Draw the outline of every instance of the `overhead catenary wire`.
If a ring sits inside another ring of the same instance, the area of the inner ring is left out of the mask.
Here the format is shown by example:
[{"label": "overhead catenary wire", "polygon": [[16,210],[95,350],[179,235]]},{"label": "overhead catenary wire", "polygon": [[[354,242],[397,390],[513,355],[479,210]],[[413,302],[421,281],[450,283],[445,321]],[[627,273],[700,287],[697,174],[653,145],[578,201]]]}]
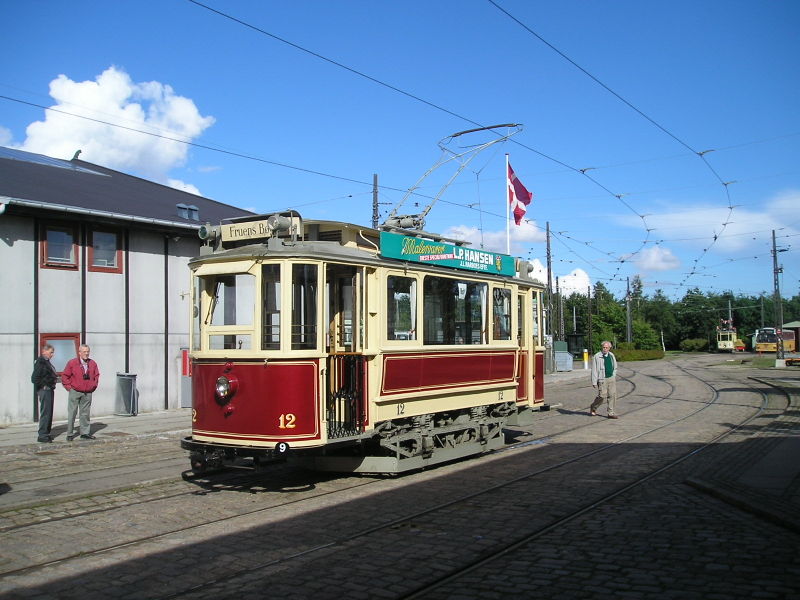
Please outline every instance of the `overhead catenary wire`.
[{"label": "overhead catenary wire", "polygon": [[[197,0],[186,0],[189,2],[208,11],[298,50],[400,94],[440,111],[463,120],[477,127],[485,127],[486,125],[470,118],[413,94],[354,68],[348,66],[263,29],[239,18],[209,6]],[[646,246],[649,235],[652,230],[647,224],[646,217],[623,199],[624,194],[616,193],[591,176],[586,173],[587,169],[580,169],[530,146],[517,141],[511,142],[557,164],[561,165],[570,171],[581,175],[611,196],[615,198],[625,207],[642,219],[644,228],[647,234],[645,240],[641,246],[629,255],[636,255]]]},{"label": "overhead catenary wire", "polygon": [[[690,277],[696,273],[695,267],[724,232],[730,223],[734,207],[731,200],[729,187],[734,181],[725,181],[706,159],[706,154],[715,151],[712,149],[698,150],[686,142],[640,109],[587,70],[520,20],[498,4],[495,0],[486,0],[493,6],[592,80],[639,115],[693,154],[699,157],[707,168],[719,182],[723,186],[728,208],[728,216],[722,224],[719,232],[715,231],[711,242],[694,261],[694,265],[691,272],[687,274],[681,284],[686,283]],[[633,210],[627,203],[623,203]],[[639,215],[644,220],[645,216]],[[648,227],[648,237],[650,231]]]}]

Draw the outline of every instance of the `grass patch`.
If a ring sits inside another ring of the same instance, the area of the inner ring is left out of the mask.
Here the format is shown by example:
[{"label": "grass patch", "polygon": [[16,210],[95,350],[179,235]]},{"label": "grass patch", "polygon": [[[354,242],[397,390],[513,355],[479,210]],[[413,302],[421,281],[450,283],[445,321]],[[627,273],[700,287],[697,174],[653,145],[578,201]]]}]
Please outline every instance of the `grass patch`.
[{"label": "grass patch", "polygon": [[774,356],[771,357],[757,356],[752,359],[752,366],[756,368],[773,368],[775,365],[775,360]]}]

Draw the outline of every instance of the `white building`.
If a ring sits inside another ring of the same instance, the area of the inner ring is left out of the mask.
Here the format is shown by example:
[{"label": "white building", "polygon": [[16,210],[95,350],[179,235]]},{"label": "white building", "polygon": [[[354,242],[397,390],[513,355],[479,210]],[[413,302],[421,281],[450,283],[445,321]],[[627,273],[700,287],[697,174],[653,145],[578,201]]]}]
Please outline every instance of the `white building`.
[{"label": "white building", "polygon": [[[138,413],[181,407],[182,351],[188,344],[190,310],[188,260],[199,253],[200,241],[196,232],[203,223],[219,223],[222,219],[250,215],[246,211],[76,159],[66,161],[0,147],[0,289],[2,293],[0,316],[0,377],[5,387],[0,399],[0,425],[28,423],[39,419],[31,378],[32,364],[44,342],[57,348],[52,362],[60,372],[68,359],[76,356],[79,343],[88,343],[101,371],[100,386],[93,396],[92,416],[110,415],[125,407],[117,399],[117,383],[135,380],[138,391]],[[59,384],[55,396],[54,420],[65,419],[67,392]]]}]

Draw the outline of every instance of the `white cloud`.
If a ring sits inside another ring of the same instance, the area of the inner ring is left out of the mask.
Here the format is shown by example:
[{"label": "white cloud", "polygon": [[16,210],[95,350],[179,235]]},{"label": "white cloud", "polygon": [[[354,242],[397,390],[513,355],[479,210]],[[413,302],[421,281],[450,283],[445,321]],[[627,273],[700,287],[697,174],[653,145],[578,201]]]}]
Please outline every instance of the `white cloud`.
[{"label": "white cloud", "polygon": [[637,254],[634,260],[636,265],[643,271],[664,271],[674,269],[680,266],[680,261],[672,252],[669,248],[658,245],[643,249]]},{"label": "white cloud", "polygon": [[199,189],[195,186],[182,181],[177,179],[171,179],[171,178],[167,180],[167,185],[173,188],[193,194],[197,195],[201,195]]},{"label": "white cloud", "polygon": [[[760,243],[769,238],[771,230],[781,230],[784,235],[800,232],[797,228],[790,226],[797,222],[798,207],[800,203],[800,190],[786,190],[758,204],[736,207],[731,212],[727,207],[705,205],[681,208],[668,212],[647,215],[647,224],[654,229],[651,238],[668,241],[674,244],[680,243],[699,248],[713,247],[714,251],[725,253],[739,252],[752,247],[754,241]],[[641,221],[634,217],[625,217],[625,225],[641,228]]]},{"label": "white cloud", "polygon": [[0,126],[0,146],[10,146],[12,141],[13,136],[10,130],[4,127]]},{"label": "white cloud", "polygon": [[[471,242],[471,247],[501,253],[507,253],[507,236],[506,231],[491,231],[482,233],[478,228],[462,225],[457,225],[450,228],[444,232],[443,236]],[[510,244],[510,255],[515,256],[522,256],[526,251],[526,245],[536,242],[542,242],[546,240],[546,234],[539,229],[533,221],[526,221],[519,225],[511,225],[509,230]]]},{"label": "white cloud", "polygon": [[[591,280],[589,276],[584,270],[577,268],[565,276],[558,277],[558,286],[561,293],[564,297],[568,297],[573,293],[577,293],[582,295],[586,295],[591,285]],[[555,280],[553,284],[555,285]]]},{"label": "white cloud", "polygon": [[[193,140],[214,123],[214,117],[201,115],[192,100],[175,94],[171,87],[156,81],[136,83],[124,71],[112,66],[91,81],[75,82],[62,74],[50,83],[50,94],[57,103],[52,107],[62,112],[47,111],[44,121],[31,123],[26,130],[27,137],[19,149],[65,159],[71,158],[77,149],[82,149],[81,159],[115,169],[136,172],[145,177],[164,183],[170,170],[183,165],[187,160],[188,148],[186,144],[133,131],[140,130],[187,141]],[[119,124],[127,129],[112,126],[97,121]],[[66,115],[65,112],[87,117],[93,120]]]}]

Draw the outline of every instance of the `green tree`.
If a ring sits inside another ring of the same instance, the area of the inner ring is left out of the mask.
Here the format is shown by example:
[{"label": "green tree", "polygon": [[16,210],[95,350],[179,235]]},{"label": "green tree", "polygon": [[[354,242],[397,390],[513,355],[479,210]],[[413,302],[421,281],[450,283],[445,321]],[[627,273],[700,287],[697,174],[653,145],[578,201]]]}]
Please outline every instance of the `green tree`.
[{"label": "green tree", "polygon": [[634,319],[632,322],[632,331],[635,348],[643,350],[652,350],[661,349],[661,342],[658,334],[651,325],[642,319]]}]

